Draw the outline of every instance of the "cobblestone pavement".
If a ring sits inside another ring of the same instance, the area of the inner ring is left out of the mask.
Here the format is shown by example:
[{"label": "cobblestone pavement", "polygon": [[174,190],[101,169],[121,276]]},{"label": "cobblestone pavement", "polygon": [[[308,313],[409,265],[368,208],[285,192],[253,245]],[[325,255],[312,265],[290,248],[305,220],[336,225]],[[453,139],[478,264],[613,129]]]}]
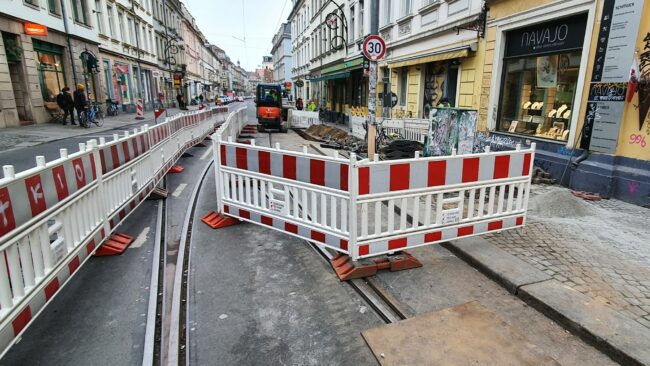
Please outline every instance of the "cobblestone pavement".
[{"label": "cobblestone pavement", "polygon": [[521,230],[513,230],[484,236],[485,238],[505,251],[522,259],[566,285],[604,304],[650,328],[650,219],[650,209],[615,200],[587,201],[572,196],[567,189],[555,186],[534,185],[532,190],[526,227]]}]

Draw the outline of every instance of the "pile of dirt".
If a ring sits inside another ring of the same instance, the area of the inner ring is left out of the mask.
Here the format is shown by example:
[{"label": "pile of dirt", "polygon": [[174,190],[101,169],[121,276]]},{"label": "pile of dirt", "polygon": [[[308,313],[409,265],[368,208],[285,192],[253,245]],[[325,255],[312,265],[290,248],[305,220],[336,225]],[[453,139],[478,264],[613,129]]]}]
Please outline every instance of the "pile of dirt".
[{"label": "pile of dirt", "polygon": [[341,145],[346,147],[350,146],[359,140],[350,135],[345,131],[333,126],[325,125],[311,125],[306,131],[307,134],[320,140]]},{"label": "pile of dirt", "polygon": [[529,212],[539,217],[554,218],[570,218],[591,216],[596,214],[594,207],[585,202],[581,199],[574,196],[567,190],[556,190],[558,191],[547,192],[531,198],[529,202]]}]

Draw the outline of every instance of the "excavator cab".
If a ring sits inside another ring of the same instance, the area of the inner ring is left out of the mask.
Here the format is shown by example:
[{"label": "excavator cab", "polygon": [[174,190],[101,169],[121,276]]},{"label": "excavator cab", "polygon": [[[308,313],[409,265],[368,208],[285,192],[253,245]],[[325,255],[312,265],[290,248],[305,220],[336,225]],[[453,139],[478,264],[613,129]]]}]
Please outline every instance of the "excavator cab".
[{"label": "excavator cab", "polygon": [[262,132],[268,129],[278,129],[283,132],[287,132],[288,128],[287,122],[283,121],[282,112],[282,86],[279,84],[273,84],[261,83],[257,85],[256,94],[256,114],[258,121],[258,131]]}]

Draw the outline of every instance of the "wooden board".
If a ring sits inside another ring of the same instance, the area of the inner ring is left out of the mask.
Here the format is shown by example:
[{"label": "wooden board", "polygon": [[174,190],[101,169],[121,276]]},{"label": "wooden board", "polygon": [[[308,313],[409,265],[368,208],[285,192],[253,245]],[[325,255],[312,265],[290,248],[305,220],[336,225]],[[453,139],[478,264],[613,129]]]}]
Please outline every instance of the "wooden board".
[{"label": "wooden board", "polygon": [[518,365],[560,365],[554,359],[547,355],[514,328],[476,301],[425,314],[396,323],[367,330],[361,333],[381,365]]}]

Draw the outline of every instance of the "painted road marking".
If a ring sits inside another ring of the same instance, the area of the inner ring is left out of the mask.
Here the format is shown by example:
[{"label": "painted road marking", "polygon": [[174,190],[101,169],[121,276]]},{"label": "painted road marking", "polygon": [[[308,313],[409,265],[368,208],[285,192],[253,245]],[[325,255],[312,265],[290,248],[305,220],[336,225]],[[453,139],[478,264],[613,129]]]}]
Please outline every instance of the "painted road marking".
[{"label": "painted road marking", "polygon": [[172,194],[172,196],[177,197],[181,196],[180,195],[186,187],[188,185],[184,183],[180,183],[182,184],[179,184],[177,188],[176,188]]},{"label": "painted road marking", "polygon": [[201,156],[200,160],[204,160],[210,155],[212,151],[211,150],[213,149],[209,148],[208,148],[205,153]]},{"label": "painted road marking", "polygon": [[145,227],[141,232],[136,238],[131,245],[130,248],[138,248],[142,246],[146,241],[148,235],[150,231],[150,227]]}]

